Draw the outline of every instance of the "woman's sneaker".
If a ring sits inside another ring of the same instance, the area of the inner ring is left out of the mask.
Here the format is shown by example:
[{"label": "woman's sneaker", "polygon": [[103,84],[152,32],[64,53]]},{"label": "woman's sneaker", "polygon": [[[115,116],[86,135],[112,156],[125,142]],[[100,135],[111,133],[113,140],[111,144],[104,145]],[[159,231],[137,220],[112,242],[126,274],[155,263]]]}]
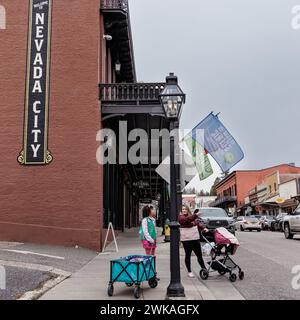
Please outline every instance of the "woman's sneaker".
[{"label": "woman's sneaker", "polygon": [[195,278],[194,274],[191,272],[189,272],[188,275],[189,278]]}]

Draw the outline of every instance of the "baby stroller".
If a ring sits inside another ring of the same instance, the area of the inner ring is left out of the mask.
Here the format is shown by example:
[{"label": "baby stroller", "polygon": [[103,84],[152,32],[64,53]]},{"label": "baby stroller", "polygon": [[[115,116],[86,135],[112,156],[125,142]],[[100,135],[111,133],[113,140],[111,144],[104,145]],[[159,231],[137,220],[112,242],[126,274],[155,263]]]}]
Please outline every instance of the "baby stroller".
[{"label": "baby stroller", "polygon": [[[206,237],[202,234],[204,241],[208,243],[211,247],[210,255],[211,259],[208,263],[210,268],[200,270],[200,276],[203,280],[207,280],[211,272],[215,271],[222,275],[229,273],[229,278],[231,282],[235,282],[237,279],[237,272],[240,280],[244,280],[244,273],[240,267],[230,258],[230,255],[234,255],[239,245],[237,238],[225,228],[221,227],[222,228],[217,228],[214,232],[215,245],[208,241]],[[217,257],[222,257],[220,259]]]}]

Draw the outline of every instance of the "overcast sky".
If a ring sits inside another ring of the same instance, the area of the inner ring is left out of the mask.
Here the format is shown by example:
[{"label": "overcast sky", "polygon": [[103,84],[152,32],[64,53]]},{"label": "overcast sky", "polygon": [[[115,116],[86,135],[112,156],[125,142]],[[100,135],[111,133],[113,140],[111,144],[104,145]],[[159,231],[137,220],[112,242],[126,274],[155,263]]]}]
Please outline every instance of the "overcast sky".
[{"label": "overcast sky", "polygon": [[[220,119],[240,144],[245,154],[245,159],[233,169],[258,169],[282,163],[294,162],[300,166],[300,61],[300,30],[294,30],[291,26],[292,15],[291,10],[296,5],[300,5],[300,0],[130,0],[131,19],[138,81],[163,81],[168,72],[174,72],[178,75],[180,84],[187,95],[187,101],[182,116],[182,127],[192,128],[211,111],[221,112]],[[203,183],[193,182],[200,188],[209,188],[215,176]],[[217,166],[213,164],[217,175],[219,171]]]}]

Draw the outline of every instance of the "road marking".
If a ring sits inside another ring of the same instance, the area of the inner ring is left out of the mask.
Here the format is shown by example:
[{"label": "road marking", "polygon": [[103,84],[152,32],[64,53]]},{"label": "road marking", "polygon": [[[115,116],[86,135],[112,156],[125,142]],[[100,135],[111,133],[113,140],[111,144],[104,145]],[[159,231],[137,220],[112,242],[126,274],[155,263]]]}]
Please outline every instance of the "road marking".
[{"label": "road marking", "polygon": [[15,253],[23,254],[26,255],[31,254],[29,255],[34,255],[46,257],[52,258],[54,259],[65,260],[65,257],[51,255],[39,253],[34,252],[30,251],[15,250],[11,249],[0,249],[2,251],[10,252]]},{"label": "road marking", "polygon": [[53,273],[58,275],[67,277],[71,276],[71,273],[67,271],[55,268],[52,266],[43,265],[39,264],[26,263],[22,262],[10,261],[0,260],[0,266],[9,267],[21,268],[33,270],[46,272]]}]

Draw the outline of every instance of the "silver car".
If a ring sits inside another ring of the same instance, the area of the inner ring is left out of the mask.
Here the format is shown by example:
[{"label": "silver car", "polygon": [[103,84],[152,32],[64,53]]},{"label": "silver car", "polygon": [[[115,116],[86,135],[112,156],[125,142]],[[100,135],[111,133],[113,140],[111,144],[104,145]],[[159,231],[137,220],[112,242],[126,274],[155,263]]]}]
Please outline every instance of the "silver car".
[{"label": "silver car", "polygon": [[259,232],[262,230],[262,225],[261,221],[254,216],[241,216],[243,217],[238,217],[236,221],[236,229],[240,229],[240,231],[244,231],[248,230],[251,231],[255,230]]}]

